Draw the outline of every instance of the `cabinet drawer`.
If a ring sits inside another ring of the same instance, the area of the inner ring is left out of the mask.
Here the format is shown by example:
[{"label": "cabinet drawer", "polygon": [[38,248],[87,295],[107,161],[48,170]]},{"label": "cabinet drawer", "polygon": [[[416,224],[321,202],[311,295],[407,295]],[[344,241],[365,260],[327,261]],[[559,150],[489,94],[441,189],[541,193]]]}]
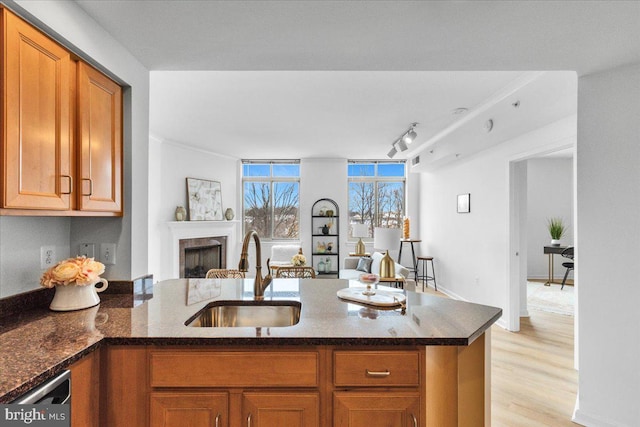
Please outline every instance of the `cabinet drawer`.
[{"label": "cabinet drawer", "polygon": [[386,351],[382,352],[372,351],[334,351],[334,386],[419,386],[419,351]]},{"label": "cabinet drawer", "polygon": [[318,387],[318,374],[319,356],[317,352],[263,352],[195,351],[152,351],[150,357],[150,382],[152,387],[268,387],[272,386],[287,387]]}]

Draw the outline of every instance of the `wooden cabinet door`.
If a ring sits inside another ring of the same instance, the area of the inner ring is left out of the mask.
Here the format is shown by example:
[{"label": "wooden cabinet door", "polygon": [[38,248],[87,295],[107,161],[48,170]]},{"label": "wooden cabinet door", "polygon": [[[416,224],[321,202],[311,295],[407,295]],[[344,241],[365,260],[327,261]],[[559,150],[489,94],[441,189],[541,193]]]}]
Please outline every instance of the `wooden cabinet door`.
[{"label": "wooden cabinet door", "polygon": [[122,213],[122,92],[120,86],[96,70],[86,64],[78,62],[78,142],[79,146],[78,167],[78,210],[97,211]]},{"label": "wooden cabinet door", "polygon": [[208,392],[200,393],[178,392],[174,393],[160,392],[151,393],[150,404],[150,426],[177,427],[220,427],[229,425],[228,414],[228,394],[223,392]]},{"label": "wooden cabinet door", "polygon": [[2,9],[4,28],[4,63],[2,85],[4,96],[2,131],[4,142],[0,145],[2,154],[2,198],[0,204],[2,208],[67,210],[71,208],[73,145],[71,141],[71,98],[70,94],[71,76],[70,72],[72,63],[68,52],[34,28],[6,10]]},{"label": "wooden cabinet door", "polygon": [[419,392],[358,391],[334,392],[333,427],[385,427],[389,426],[416,427],[421,426],[420,415],[420,405]]},{"label": "wooden cabinet door", "polygon": [[272,427],[276,426],[299,427],[319,427],[319,394],[312,392],[244,392],[242,408],[243,418],[242,424],[251,427]]},{"label": "wooden cabinet door", "polygon": [[71,365],[70,369],[71,373],[71,427],[98,427],[100,424],[100,360],[100,350],[98,349]]}]

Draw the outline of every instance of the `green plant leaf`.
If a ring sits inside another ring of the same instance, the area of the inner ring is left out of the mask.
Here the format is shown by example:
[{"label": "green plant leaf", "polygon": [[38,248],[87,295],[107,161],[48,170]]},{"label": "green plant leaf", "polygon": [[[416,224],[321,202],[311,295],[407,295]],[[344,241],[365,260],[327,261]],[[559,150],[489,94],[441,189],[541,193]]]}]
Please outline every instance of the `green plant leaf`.
[{"label": "green plant leaf", "polygon": [[551,238],[555,240],[560,240],[564,235],[567,229],[563,222],[563,219],[559,217],[552,217],[547,220],[547,227],[549,231]]}]

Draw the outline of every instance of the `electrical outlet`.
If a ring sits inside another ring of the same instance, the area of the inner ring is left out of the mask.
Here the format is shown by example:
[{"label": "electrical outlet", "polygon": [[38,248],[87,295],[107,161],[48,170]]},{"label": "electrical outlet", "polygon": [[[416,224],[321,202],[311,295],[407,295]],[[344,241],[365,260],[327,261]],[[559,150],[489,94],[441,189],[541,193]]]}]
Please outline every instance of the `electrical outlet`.
[{"label": "electrical outlet", "polygon": [[51,267],[55,265],[56,261],[56,253],[55,246],[43,246],[39,249],[41,249],[41,268],[46,269]]},{"label": "electrical outlet", "polygon": [[108,265],[116,265],[116,243],[100,243],[100,260],[103,264]]},{"label": "electrical outlet", "polygon": [[80,256],[84,256],[88,258],[94,258],[95,256],[95,244],[91,243],[83,243],[81,244],[80,245]]}]

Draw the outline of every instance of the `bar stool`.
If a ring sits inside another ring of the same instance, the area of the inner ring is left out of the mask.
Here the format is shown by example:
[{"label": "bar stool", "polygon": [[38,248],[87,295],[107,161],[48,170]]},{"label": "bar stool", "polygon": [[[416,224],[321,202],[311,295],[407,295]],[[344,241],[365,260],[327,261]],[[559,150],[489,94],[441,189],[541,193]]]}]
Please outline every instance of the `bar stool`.
[{"label": "bar stool", "polygon": [[[418,282],[421,278],[423,282],[422,290],[425,291],[425,284],[428,289],[428,281],[432,280],[434,283],[434,287],[437,292],[437,285],[436,281],[434,265],[433,261],[433,257],[429,256],[417,256],[416,273],[416,279]],[[428,274],[428,262],[432,263],[431,264],[431,268],[432,274],[430,277]],[[422,274],[417,276],[419,269],[420,263],[422,263]]]},{"label": "bar stool", "polygon": [[400,244],[398,256],[398,263],[401,264],[403,244],[407,243],[410,244],[411,248],[412,261],[411,268],[408,268],[412,273],[413,271],[416,282],[418,280],[417,259],[415,254],[414,243],[419,243],[422,241],[419,239],[401,239]]}]

